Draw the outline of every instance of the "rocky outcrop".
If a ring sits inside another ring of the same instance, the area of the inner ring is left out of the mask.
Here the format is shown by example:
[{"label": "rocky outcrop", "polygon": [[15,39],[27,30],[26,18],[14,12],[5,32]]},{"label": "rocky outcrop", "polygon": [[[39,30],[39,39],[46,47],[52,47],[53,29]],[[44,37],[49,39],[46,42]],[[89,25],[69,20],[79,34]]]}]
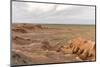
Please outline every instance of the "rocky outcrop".
[{"label": "rocky outcrop", "polygon": [[13,42],[20,45],[24,45],[31,44],[33,41],[29,39],[24,38],[17,36],[13,36]]},{"label": "rocky outcrop", "polygon": [[[76,54],[83,60],[87,60],[95,59],[95,42],[90,40],[86,40],[80,37],[73,39],[69,41],[69,45],[61,47],[61,49],[60,50],[65,53]],[[90,58],[91,59],[89,59],[89,58]]]},{"label": "rocky outcrop", "polygon": [[19,50],[13,50],[12,53],[12,64],[15,65],[22,65],[31,64],[32,62],[31,58],[30,58],[21,51]]},{"label": "rocky outcrop", "polygon": [[[20,24],[14,24],[13,23],[12,32],[21,33],[27,33],[33,31],[40,30],[44,28],[42,25],[38,24],[32,25],[34,24],[21,23],[23,24],[18,25]],[[29,32],[29,30],[30,30],[30,31]]]}]

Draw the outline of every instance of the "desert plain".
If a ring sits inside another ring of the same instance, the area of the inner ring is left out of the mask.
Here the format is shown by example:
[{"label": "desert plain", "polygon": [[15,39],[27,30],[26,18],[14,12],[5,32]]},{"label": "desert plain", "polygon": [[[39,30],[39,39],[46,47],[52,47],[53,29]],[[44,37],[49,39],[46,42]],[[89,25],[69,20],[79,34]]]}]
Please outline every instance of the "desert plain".
[{"label": "desert plain", "polygon": [[41,24],[23,23],[12,23],[11,31],[12,35],[12,44],[11,55],[12,65],[19,65],[36,64],[42,64],[61,63],[74,62],[91,61],[95,61],[96,59],[96,53],[95,34],[95,25],[88,25],[70,24]]}]

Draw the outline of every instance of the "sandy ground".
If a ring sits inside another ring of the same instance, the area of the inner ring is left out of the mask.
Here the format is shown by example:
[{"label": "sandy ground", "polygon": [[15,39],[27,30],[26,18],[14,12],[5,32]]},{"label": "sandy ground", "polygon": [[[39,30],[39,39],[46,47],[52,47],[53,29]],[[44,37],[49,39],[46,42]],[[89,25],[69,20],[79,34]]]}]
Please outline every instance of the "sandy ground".
[{"label": "sandy ground", "polygon": [[38,64],[55,63],[69,62],[86,61],[95,61],[95,30],[95,26],[91,25],[90,26],[82,25],[52,25],[42,24],[44,25],[35,24],[17,23],[13,23],[12,26],[12,65],[19,65],[34,64]]}]

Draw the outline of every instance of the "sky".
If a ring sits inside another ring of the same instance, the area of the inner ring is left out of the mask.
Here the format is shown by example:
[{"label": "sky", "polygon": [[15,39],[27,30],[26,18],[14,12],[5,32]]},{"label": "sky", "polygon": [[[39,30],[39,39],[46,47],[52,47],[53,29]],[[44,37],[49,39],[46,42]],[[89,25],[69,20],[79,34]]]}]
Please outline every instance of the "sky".
[{"label": "sky", "polygon": [[53,4],[41,3],[25,2],[14,2],[16,1],[12,2],[12,22],[15,23],[30,23],[43,24],[41,23],[46,24],[95,24],[95,7],[91,6],[93,7],[89,6],[81,6],[71,5],[57,4]]}]

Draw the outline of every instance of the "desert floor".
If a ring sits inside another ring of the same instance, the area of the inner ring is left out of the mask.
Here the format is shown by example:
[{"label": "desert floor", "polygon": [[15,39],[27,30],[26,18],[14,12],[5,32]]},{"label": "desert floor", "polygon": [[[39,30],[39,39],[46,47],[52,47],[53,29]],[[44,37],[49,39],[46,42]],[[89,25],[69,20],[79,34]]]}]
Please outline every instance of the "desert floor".
[{"label": "desert floor", "polygon": [[12,26],[12,50],[11,48],[12,56],[12,65],[19,65],[34,64],[38,64],[55,63],[71,62],[84,61],[95,61],[95,29],[95,25],[75,25],[53,24],[41,24],[18,23],[13,23]]}]

